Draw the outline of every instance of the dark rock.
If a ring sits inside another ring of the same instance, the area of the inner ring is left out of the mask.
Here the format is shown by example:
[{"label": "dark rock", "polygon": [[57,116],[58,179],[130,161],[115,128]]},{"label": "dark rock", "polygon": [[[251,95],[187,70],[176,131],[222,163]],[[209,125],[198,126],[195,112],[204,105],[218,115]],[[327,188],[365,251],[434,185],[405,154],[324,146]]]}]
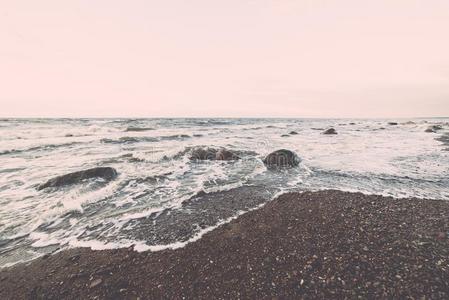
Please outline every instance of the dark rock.
[{"label": "dark rock", "polygon": [[296,135],[299,133],[295,131],[292,131],[288,134],[292,135]]},{"label": "dark rock", "polygon": [[333,135],[338,134],[336,130],[334,128],[331,128],[327,129],[327,130],[322,133],[328,135]]},{"label": "dark rock", "polygon": [[75,184],[79,183],[83,180],[93,178],[102,178],[106,180],[110,180],[114,179],[117,175],[116,169],[109,167],[98,167],[90,169],[71,173],[53,178],[49,180],[45,183],[38,186],[37,189],[41,190],[48,187],[58,187],[66,185]]},{"label": "dark rock", "polygon": [[289,137],[291,136],[287,134],[283,134],[283,135],[280,136],[282,137]]},{"label": "dark rock", "polygon": [[301,160],[296,153],[293,152],[289,150],[283,149],[281,149],[276,151],[269,154],[263,161],[267,168],[293,167],[298,166]]},{"label": "dark rock", "polygon": [[399,124],[396,122],[388,122],[388,125],[395,126]]},{"label": "dark rock", "polygon": [[433,126],[429,126],[425,131],[425,132],[434,133],[438,131],[443,129],[444,128],[440,125],[431,125]]},{"label": "dark rock", "polygon": [[215,156],[215,159],[218,160],[236,160],[240,158],[234,153],[226,149],[221,149],[219,150],[218,150]]},{"label": "dark rock", "polygon": [[197,147],[199,148],[194,148],[191,153],[190,159],[193,160],[215,160],[216,155],[218,151],[216,150],[218,149],[210,148],[201,148]]},{"label": "dark rock", "polygon": [[240,157],[233,152],[229,150],[223,148],[219,149],[211,148],[203,148],[197,147],[192,150],[190,158],[192,160],[236,160]]},{"label": "dark rock", "polygon": [[65,137],[73,137],[73,134],[66,134]]}]

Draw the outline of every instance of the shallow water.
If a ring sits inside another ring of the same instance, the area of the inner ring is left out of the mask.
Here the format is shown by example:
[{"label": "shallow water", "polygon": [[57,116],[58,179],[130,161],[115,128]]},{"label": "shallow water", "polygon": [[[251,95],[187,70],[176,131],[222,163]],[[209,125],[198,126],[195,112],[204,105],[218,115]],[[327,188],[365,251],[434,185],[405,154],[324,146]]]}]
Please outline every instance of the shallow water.
[{"label": "shallow water", "polygon": [[[390,120],[304,119],[25,119],[2,119],[0,123],[0,266],[28,260],[48,252],[75,246],[87,246],[96,249],[122,247],[136,244],[140,250],[151,250],[182,245],[209,230],[224,220],[261,205],[283,191],[335,189],[402,197],[449,199],[449,153],[442,137],[449,131],[448,119],[428,119],[398,120],[399,126],[387,125]],[[120,175],[111,182],[92,180],[76,185],[38,191],[35,187],[53,177],[97,166],[112,166]],[[262,163],[263,156],[281,147],[298,152],[302,160],[301,167],[280,172],[268,171]],[[242,159],[234,162],[211,161],[195,162],[189,160],[189,150],[196,146],[224,147],[240,152]],[[430,124],[442,124],[444,129],[436,133],[423,132]],[[334,127],[340,134],[330,136],[321,134],[328,127]],[[208,193],[193,197],[201,191]],[[292,131],[297,131],[297,135],[288,135]]]}]

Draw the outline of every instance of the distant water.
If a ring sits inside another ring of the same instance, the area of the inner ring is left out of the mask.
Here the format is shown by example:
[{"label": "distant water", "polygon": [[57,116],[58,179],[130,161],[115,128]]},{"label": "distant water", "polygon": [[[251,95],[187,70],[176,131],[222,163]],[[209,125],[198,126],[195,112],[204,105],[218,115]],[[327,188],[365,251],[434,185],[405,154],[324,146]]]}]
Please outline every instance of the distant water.
[{"label": "distant water", "polygon": [[[246,199],[262,188],[266,202],[279,192],[309,190],[334,189],[386,195],[396,197],[415,197],[449,200],[449,152],[443,142],[449,131],[448,119],[377,120],[346,119],[1,119],[0,124],[0,266],[10,265],[20,261],[26,261],[45,253],[76,246],[87,246],[97,249],[123,247],[135,244],[138,250],[154,250],[182,245],[231,217],[261,204],[255,202],[235,203],[226,191],[237,189]],[[55,189],[36,190],[36,186],[53,177],[97,166],[112,166],[120,173],[114,181],[91,180],[81,184]],[[281,147],[298,153],[302,160],[301,167],[280,172],[268,171],[262,163],[263,156]],[[240,152],[243,159],[233,162],[212,161],[194,162],[189,160],[189,151],[196,146],[224,147]],[[190,198],[202,191],[221,195],[219,200],[207,196],[200,202],[186,204]],[[436,133],[426,133],[424,129],[433,124],[442,124],[444,129]],[[340,134],[331,136],[321,134],[328,127],[334,127]],[[388,125],[389,121],[397,121],[399,125]]]}]

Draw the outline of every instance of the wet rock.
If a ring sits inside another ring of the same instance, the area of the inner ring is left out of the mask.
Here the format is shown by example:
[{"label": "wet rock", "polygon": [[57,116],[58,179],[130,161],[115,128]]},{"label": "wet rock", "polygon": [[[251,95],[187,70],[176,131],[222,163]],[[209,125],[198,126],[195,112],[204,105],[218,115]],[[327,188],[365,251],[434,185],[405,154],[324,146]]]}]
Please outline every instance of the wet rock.
[{"label": "wet rock", "polygon": [[197,147],[199,148],[194,148],[191,152],[190,160],[215,160],[216,155],[217,153],[217,149],[211,148],[203,148]]},{"label": "wet rock", "polygon": [[292,135],[296,135],[299,133],[295,131],[292,131],[288,134]]},{"label": "wet rock", "polygon": [[226,149],[221,149],[219,150],[218,150],[215,156],[215,159],[218,160],[236,160],[240,158],[234,153],[233,152]]},{"label": "wet rock", "polygon": [[48,187],[57,187],[74,184],[78,184],[83,180],[93,178],[102,178],[108,181],[113,179],[117,176],[117,172],[114,168],[108,167],[98,167],[90,169],[71,173],[53,178],[49,180],[45,183],[38,186],[37,189],[41,190]]},{"label": "wet rock", "polygon": [[438,131],[443,129],[444,128],[440,125],[431,125],[433,126],[429,126],[425,131],[426,132],[432,133],[436,133]]},{"label": "wet rock", "polygon": [[301,160],[295,152],[288,150],[284,149],[280,149],[269,154],[263,161],[266,166],[270,169],[274,168],[293,167],[298,166]]},{"label": "wet rock", "polygon": [[399,124],[396,122],[388,122],[388,125],[395,126]]},{"label": "wet rock", "polygon": [[334,128],[330,128],[326,130],[323,132],[323,134],[328,135],[334,135],[338,134],[336,130]]},{"label": "wet rock", "polygon": [[66,134],[65,137],[73,137],[73,134]]},{"label": "wet rock", "polygon": [[224,148],[219,149],[211,148],[205,148],[197,147],[192,150],[191,153],[190,159],[193,160],[235,160],[239,159],[239,156],[235,153],[231,151]]},{"label": "wet rock", "polygon": [[289,137],[291,136],[287,134],[283,134],[283,135],[280,136],[282,137]]}]

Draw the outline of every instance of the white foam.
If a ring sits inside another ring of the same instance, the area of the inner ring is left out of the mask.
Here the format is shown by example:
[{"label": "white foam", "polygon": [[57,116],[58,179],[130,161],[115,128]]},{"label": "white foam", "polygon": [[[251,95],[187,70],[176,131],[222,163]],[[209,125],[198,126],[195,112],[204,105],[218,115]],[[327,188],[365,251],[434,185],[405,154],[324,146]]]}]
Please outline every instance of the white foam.
[{"label": "white foam", "polygon": [[284,192],[277,192],[271,199],[271,200],[261,204],[251,209],[244,211],[239,211],[233,216],[225,219],[219,222],[215,225],[200,230],[192,237],[185,241],[181,241],[168,244],[154,245],[148,245],[143,241],[138,241],[124,240],[113,242],[104,242],[96,240],[80,241],[76,239],[72,239],[67,242],[70,248],[82,247],[89,248],[93,250],[108,250],[122,248],[128,248],[132,246],[135,251],[140,252],[144,252],[148,251],[155,252],[170,249],[172,250],[182,248],[191,243],[199,240],[206,234],[225,224],[226,224],[251,211],[259,209],[266,205],[270,201],[280,196]]},{"label": "white foam", "polygon": [[119,220],[122,221],[128,221],[130,220],[144,218],[149,216],[155,213],[158,213],[164,210],[164,208],[152,208],[141,212],[135,213],[126,214],[122,216]]},{"label": "white foam", "polygon": [[50,238],[50,235],[42,232],[32,232],[31,234],[30,232],[29,238],[33,240],[37,240],[35,242],[31,244],[31,246],[37,248],[46,247],[52,245],[56,245],[60,243],[60,241],[59,240],[54,238]]}]

